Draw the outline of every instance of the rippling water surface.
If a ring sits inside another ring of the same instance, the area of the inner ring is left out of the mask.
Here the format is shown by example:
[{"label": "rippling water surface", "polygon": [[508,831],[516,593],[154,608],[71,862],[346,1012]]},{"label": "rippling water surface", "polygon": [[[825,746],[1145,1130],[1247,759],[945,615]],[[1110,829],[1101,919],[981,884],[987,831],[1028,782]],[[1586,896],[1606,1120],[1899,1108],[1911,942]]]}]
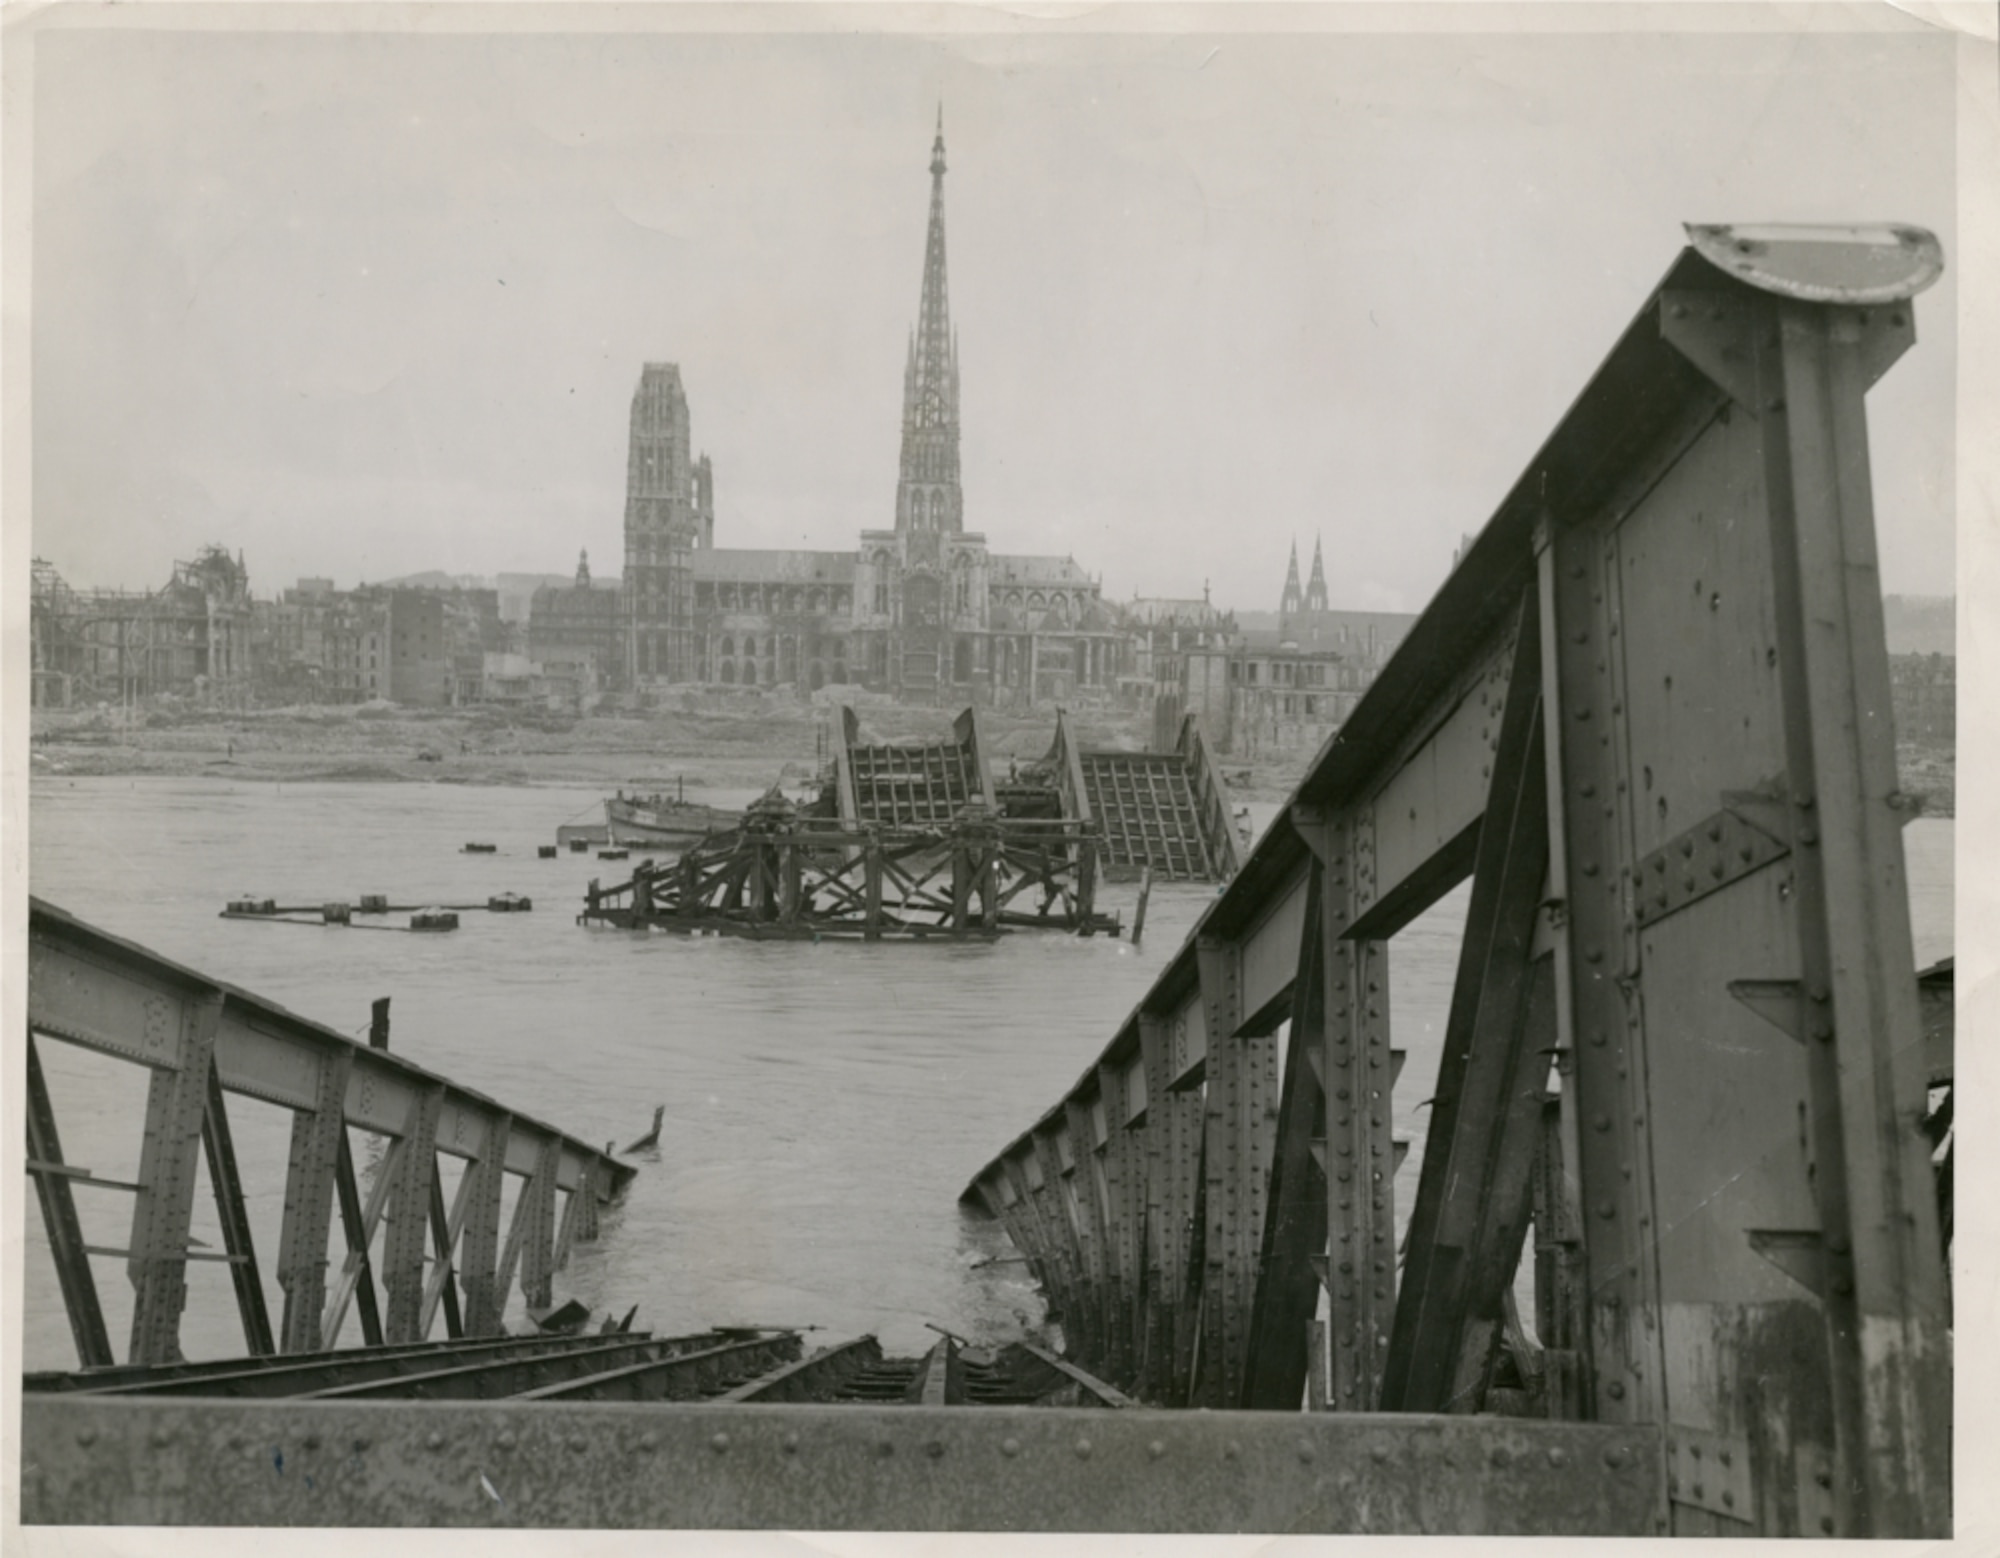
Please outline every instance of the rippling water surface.
[{"label": "rippling water surface", "polygon": [[[601,1310],[639,1305],[640,1323],[660,1333],[721,1323],[817,1325],[841,1337],[874,1330],[892,1352],[927,1347],[926,1321],[978,1338],[1013,1334],[1042,1313],[1019,1263],[981,1263],[1009,1253],[1002,1235],[955,1205],[968,1179],[1082,1073],[1178,946],[1214,889],[1156,887],[1143,943],[1020,933],[988,945],[766,944],[584,929],[573,922],[588,878],[622,879],[625,867],[583,855],[536,858],[558,824],[595,811],[598,793],[563,789],[38,778],[32,793],[31,890],[97,925],[345,1032],[363,1033],[372,997],[392,995],[392,1048],[433,1069],[588,1140],[626,1142],[645,1130],[656,1102],[668,1109],[660,1146],[592,1245],[578,1245],[556,1288]],[[1396,938],[1391,963],[1396,1040],[1412,1052],[1398,1097],[1398,1127],[1420,1131],[1446,1009],[1466,894],[1461,888]],[[145,1086],[136,1069],[45,1040],[40,1047],[69,1160],[113,1179],[136,1172]],[[217,912],[238,894],[305,904],[381,891],[397,902],[477,901],[504,889],[533,895],[529,915],[466,915],[457,934],[433,936],[226,921]],[[289,1117],[283,1110],[232,1097],[231,1116],[270,1308]],[[1908,830],[1919,964],[1950,953],[1951,824],[1920,821]],[[24,1365],[66,1368],[75,1357],[33,1199],[29,1197]],[[194,1358],[243,1351],[224,1267],[195,1264],[183,1344]],[[87,1242],[121,1248],[129,1235],[129,1196],[79,1190]],[[114,1347],[122,1353],[131,1295],[117,1260],[93,1262]],[[211,1203],[199,1199],[195,1235],[221,1246]],[[1130,918],[1133,887],[1110,887],[1106,906]],[[1400,1208],[1414,1199],[1416,1152],[1398,1182]],[[460,854],[469,839],[497,843],[497,855]]]}]

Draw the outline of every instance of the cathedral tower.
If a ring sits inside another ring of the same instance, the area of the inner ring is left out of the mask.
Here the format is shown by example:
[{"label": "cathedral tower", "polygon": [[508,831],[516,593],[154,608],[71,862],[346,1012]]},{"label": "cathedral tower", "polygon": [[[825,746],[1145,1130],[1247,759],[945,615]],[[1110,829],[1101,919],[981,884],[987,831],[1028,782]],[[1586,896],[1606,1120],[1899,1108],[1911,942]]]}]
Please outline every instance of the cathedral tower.
[{"label": "cathedral tower", "polygon": [[676,363],[647,363],[631,401],[623,586],[627,624],[627,672],[633,685],[688,679],[693,673],[691,658],[692,587],[690,554],[701,543],[702,525],[696,509],[696,478],[691,467],[689,409]]},{"label": "cathedral tower", "polygon": [[1280,615],[1290,615],[1300,612],[1303,604],[1295,539],[1291,549],[1287,575],[1281,599]]},{"label": "cathedral tower", "polygon": [[1320,538],[1316,535],[1313,559],[1304,598],[1304,607],[1307,612],[1326,612],[1328,608],[1327,588],[1324,573]]},{"label": "cathedral tower", "polygon": [[930,167],[933,180],[919,315],[906,360],[904,405],[895,530],[905,535],[957,535],[964,529],[959,457],[959,370],[955,339],[949,322],[943,194],[946,167],[941,108]]}]

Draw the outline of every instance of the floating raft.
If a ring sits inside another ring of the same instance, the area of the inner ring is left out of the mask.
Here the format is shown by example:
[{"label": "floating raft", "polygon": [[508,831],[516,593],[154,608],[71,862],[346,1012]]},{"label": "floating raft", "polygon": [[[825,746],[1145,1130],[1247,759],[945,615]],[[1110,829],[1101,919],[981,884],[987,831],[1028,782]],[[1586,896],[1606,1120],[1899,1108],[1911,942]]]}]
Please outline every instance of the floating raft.
[{"label": "floating raft", "polygon": [[[363,895],[356,906],[340,900],[308,905],[282,905],[269,898],[239,898],[230,901],[221,914],[221,918],[257,920],[272,923],[331,926],[336,925],[357,929],[431,931],[458,929],[460,914],[477,912],[522,913],[533,909],[530,896],[506,891],[478,903],[448,904],[390,904],[385,895]],[[356,924],[355,915],[373,916],[405,912],[413,916],[408,927]]]}]

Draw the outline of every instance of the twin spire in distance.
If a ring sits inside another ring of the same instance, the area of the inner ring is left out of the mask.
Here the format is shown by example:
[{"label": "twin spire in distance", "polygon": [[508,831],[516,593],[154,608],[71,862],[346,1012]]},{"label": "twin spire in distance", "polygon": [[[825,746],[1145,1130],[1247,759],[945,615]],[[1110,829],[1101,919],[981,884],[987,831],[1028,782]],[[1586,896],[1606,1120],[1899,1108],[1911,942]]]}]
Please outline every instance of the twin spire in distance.
[{"label": "twin spire in distance", "polygon": [[1329,609],[1320,537],[1316,536],[1309,584],[1301,591],[1296,538],[1292,543],[1287,576],[1281,600],[1280,612],[1284,615],[1306,612],[1323,612]]}]

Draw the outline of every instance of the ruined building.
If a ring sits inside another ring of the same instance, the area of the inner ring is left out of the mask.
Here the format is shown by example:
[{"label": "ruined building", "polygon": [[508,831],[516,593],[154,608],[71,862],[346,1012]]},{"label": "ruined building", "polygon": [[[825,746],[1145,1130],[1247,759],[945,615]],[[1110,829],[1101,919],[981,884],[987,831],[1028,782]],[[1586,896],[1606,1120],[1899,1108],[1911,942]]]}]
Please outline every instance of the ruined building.
[{"label": "ruined building", "polygon": [[677,681],[741,687],[856,685],[917,702],[1020,704],[1112,692],[1130,654],[1131,639],[1101,598],[1100,584],[1069,558],[989,553],[984,534],[968,530],[960,470],[960,363],[949,314],[944,209],[945,148],[940,121],[930,160],[931,194],[919,306],[905,361],[901,447],[892,527],[862,532],[858,550],[842,551],[730,549],[714,547],[713,478],[707,458],[690,461],[687,402],[676,367],[649,363],[634,399],[626,520],[625,619],[628,625],[627,685],[642,689]]},{"label": "ruined building", "polygon": [[244,562],[219,546],[209,546],[191,562],[177,562],[166,585],[148,593],[71,589],[50,564],[36,559],[32,570],[30,624],[33,703],[37,706],[67,706],[96,702],[124,703],[162,695],[188,697],[224,706],[247,700],[252,677],[252,608]]}]

